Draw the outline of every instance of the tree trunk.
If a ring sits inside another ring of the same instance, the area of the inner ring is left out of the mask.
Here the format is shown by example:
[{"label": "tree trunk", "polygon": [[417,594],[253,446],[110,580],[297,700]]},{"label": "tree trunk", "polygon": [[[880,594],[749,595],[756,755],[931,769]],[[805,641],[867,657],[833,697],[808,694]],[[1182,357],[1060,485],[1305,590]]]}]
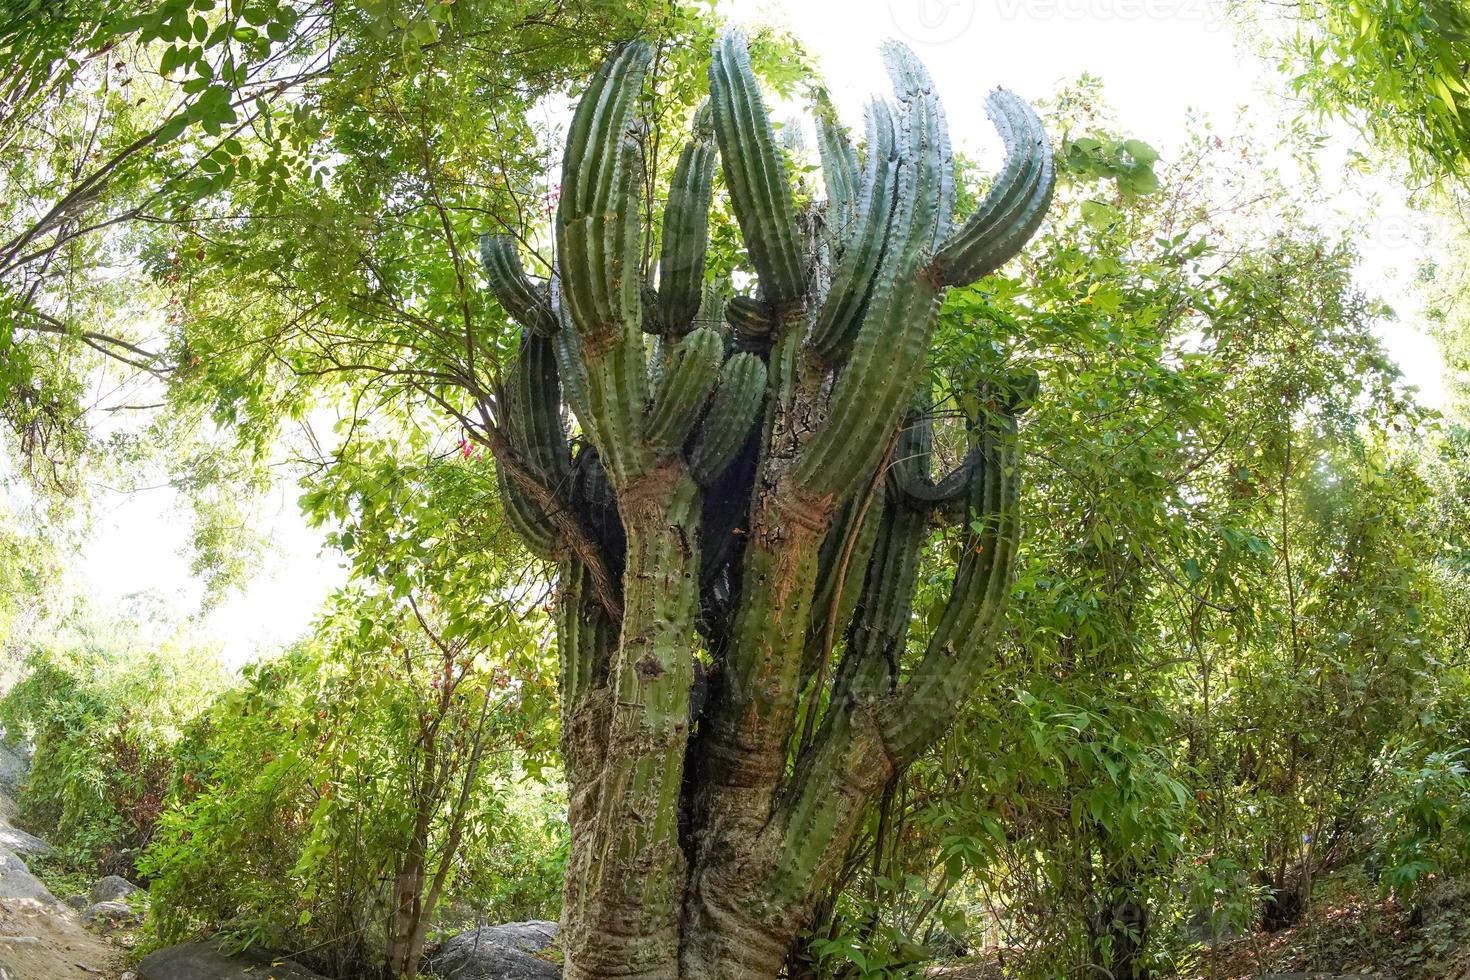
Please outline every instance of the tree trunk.
[{"label": "tree trunk", "polygon": [[623,489],[619,506],[627,537],[623,618],[618,644],[609,667],[605,728],[576,727],[576,758],[601,757],[601,766],[581,769],[571,792],[578,802],[572,814],[572,843],[564,900],[564,944],[568,954],[566,977],[677,978],[679,921],[686,862],[678,840],[683,765],[689,730],[689,695],[693,674],[698,571],[697,489],[682,465],[653,471]]}]

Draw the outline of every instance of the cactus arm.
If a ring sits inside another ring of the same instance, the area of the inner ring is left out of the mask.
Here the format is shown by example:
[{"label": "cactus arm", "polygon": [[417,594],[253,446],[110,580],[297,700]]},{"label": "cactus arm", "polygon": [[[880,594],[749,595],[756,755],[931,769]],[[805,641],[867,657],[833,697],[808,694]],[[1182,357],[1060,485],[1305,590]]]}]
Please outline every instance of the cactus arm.
[{"label": "cactus arm", "polygon": [[724,351],[723,337],[713,331],[702,328],[689,333],[676,349],[657,392],[647,426],[646,436],[656,457],[679,450],[698,419],[700,412],[718,380]]},{"label": "cactus arm", "polygon": [[586,414],[579,417],[598,448],[615,486],[628,482],[646,469],[650,461],[642,435],[647,380],[642,345],[641,308],[638,147],[626,134],[652,53],[647,44],[636,42],[624,47],[603,65],[584,94],[572,121],[564,161],[562,194],[557,214],[556,233],[562,301],[579,335],[587,377]]},{"label": "cactus arm", "polygon": [[879,533],[848,634],[847,648],[834,685],[834,701],[888,694],[896,679],[909,628],[920,555],[931,530],[927,512],[908,507],[901,499],[890,499],[884,512]]},{"label": "cactus arm", "polygon": [[600,746],[597,742],[576,737],[577,719],[586,716],[588,695],[605,683],[617,631],[599,604],[585,565],[571,558],[562,567],[558,576],[555,611],[563,718],[562,739],[563,756],[569,775],[595,772],[600,760]]},{"label": "cactus arm", "polygon": [[[880,534],[887,492],[886,481],[881,481],[875,486],[873,498],[864,509],[864,495],[855,498],[842,508],[823,542],[819,557],[819,570],[812,603],[813,615],[808,627],[801,674],[803,690],[830,652],[830,641],[845,634],[852,619],[863,588],[865,574]],[[860,515],[862,522],[857,528],[852,527]]]},{"label": "cactus arm", "polygon": [[506,417],[504,426],[512,444],[523,459],[534,468],[553,491],[561,490],[570,471],[571,458],[560,410],[560,393],[559,372],[552,338],[527,331],[522,337],[520,348],[501,394]]},{"label": "cactus arm", "polygon": [[914,166],[915,193],[912,205],[916,219],[910,226],[909,244],[921,254],[933,252],[948,231],[952,217],[955,196],[953,155],[945,113],[928,70],[907,45],[894,41],[883,44],[882,55],[897,97],[903,107],[908,158]]},{"label": "cactus arm", "polygon": [[[551,338],[526,330],[521,337],[521,347],[496,397],[503,417],[502,430],[519,458],[541,486],[558,502],[566,501],[571,460],[559,407],[560,388]],[[557,551],[557,531],[546,511],[509,477],[502,461],[497,458],[497,482],[508,522],[536,556],[549,559]]]},{"label": "cactus arm", "polygon": [[591,407],[589,390],[590,382],[582,352],[581,338],[561,301],[562,295],[559,278],[554,275],[551,286],[552,306],[560,326],[551,338],[562,384],[563,395],[568,406],[590,435],[596,422],[591,416]]},{"label": "cactus arm", "polygon": [[916,505],[903,488],[912,483],[928,483],[933,445],[933,426],[928,392],[924,390],[899,431],[886,474],[887,497],[879,518],[870,561],[863,566],[865,573],[858,575],[862,590],[847,635],[847,647],[833,687],[832,702],[840,704],[851,698],[888,694],[907,635],[921,548],[927,539],[930,523],[930,506]]},{"label": "cactus arm", "polygon": [[630,162],[624,136],[652,54],[647,44],[637,42],[627,45],[601,66],[580,100],[569,131],[562,172],[562,188],[556,223],[556,241],[567,306],[577,327],[595,343],[617,334],[628,311],[624,307],[630,292],[636,302],[638,288],[636,242],[631,255],[627,254],[629,241],[636,238],[637,202],[630,199]]},{"label": "cactus arm", "polygon": [[680,153],[665,207],[659,264],[658,309],[663,329],[677,336],[687,333],[701,306],[706,249],[708,242],[708,218],[716,151],[707,139],[688,143]]},{"label": "cactus arm", "polygon": [[998,90],[987,99],[987,111],[1006,145],[1007,158],[991,189],[974,214],[946,242],[931,264],[932,275],[949,286],[970,283],[994,271],[1015,254],[1036,231],[1049,208],[1055,182],[1055,167],[1051,146],[1038,116],[1026,102],[1007,90]]},{"label": "cactus arm", "polygon": [[968,491],[976,462],[978,449],[971,449],[960,464],[936,483],[930,475],[933,441],[932,404],[925,392],[912,411],[902,432],[888,471],[888,477],[897,498],[912,509],[927,512],[944,508],[964,498]]},{"label": "cactus arm", "polygon": [[545,289],[537,286],[526,274],[519,258],[514,239],[505,235],[492,235],[487,233],[480,238],[480,255],[492,293],[503,308],[517,323],[539,335],[548,336],[556,329],[556,324]]},{"label": "cactus arm", "polygon": [[944,507],[963,499],[977,463],[977,456],[970,452],[958,466],[939,480],[919,479],[905,480],[899,484],[899,491],[910,505],[919,508],[928,506]]},{"label": "cactus arm", "polygon": [[717,41],[709,73],[714,129],[724,176],[734,210],[766,298],[781,307],[801,304],[805,291],[805,264],[799,242],[792,192],[770,118],[754,76],[744,35],[730,30]]},{"label": "cactus arm", "polygon": [[888,435],[900,418],[926,356],[942,292],[937,282],[922,273],[935,239],[949,219],[946,191],[952,164],[944,116],[926,71],[907,48],[890,42],[884,53],[900,104],[899,156],[900,176],[887,253],[877,275],[877,282],[847,363],[834,388],[830,413],[797,464],[794,478],[810,497],[846,500],[887,453]]},{"label": "cactus arm", "polygon": [[832,282],[811,330],[808,345],[825,361],[834,362],[851,342],[853,333],[861,323],[863,308],[872,290],[873,278],[882,257],[894,198],[897,169],[892,112],[886,103],[875,100],[868,108],[868,156],[860,191],[860,206],[851,223]]},{"label": "cactus arm", "polygon": [[505,471],[503,466],[497,459],[496,466],[497,486],[500,496],[504,515],[508,524],[529,551],[537,557],[547,561],[557,556],[557,536],[555,527],[547,516],[511,479]]},{"label": "cactus arm", "polygon": [[897,759],[912,760],[948,727],[960,702],[974,687],[989,660],[1002,619],[1012,580],[1012,566],[1019,539],[1018,503],[1020,487],[1015,418],[1009,411],[991,413],[981,437],[979,504],[973,517],[982,529],[968,542],[959,564],[949,598],[938,625],[911,679],[881,711],[879,717],[887,750]]},{"label": "cactus arm", "polygon": [[830,215],[840,236],[857,207],[862,180],[858,155],[837,118],[835,108],[826,97],[819,100],[815,113],[817,126],[819,158],[821,162]]},{"label": "cactus arm", "polygon": [[753,354],[741,352],[730,357],[721,368],[719,383],[701,432],[692,449],[689,462],[691,473],[700,484],[708,485],[725,470],[744,444],[759,416],[764,402],[767,379],[766,364]]}]

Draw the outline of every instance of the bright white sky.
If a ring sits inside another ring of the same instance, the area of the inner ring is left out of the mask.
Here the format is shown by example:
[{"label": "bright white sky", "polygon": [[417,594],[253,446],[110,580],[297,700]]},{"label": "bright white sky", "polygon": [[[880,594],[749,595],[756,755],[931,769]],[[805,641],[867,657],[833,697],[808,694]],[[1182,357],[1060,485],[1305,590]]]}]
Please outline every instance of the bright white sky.
[{"label": "bright white sky", "polygon": [[[877,46],[891,36],[907,41],[930,68],[946,105],[956,140],[985,162],[998,156],[982,107],[983,95],[999,84],[1036,99],[1085,72],[1099,76],[1123,129],[1151,143],[1166,156],[1181,144],[1190,111],[1208,115],[1223,133],[1236,132],[1241,111],[1258,130],[1270,131],[1282,114],[1281,81],[1256,55],[1241,48],[1233,27],[1223,17],[1224,0],[787,0],[724,0],[722,10],[738,24],[779,23],[792,29],[818,59],[841,113],[856,125],[866,96],[887,89]],[[263,517],[277,551],[255,583],[204,618],[202,634],[220,640],[226,660],[235,665],[278,649],[305,630],[326,593],[345,578],[336,556],[322,553],[321,536],[304,526],[296,506],[294,485],[274,494]],[[185,616],[197,609],[200,589],[190,581],[185,550],[187,527],[166,490],[103,495],[93,538],[77,566],[83,585],[102,604],[134,591],[154,590]],[[1340,213],[1319,216],[1326,225],[1344,225],[1370,212],[1376,215],[1363,248],[1362,284],[1369,292],[1391,301],[1401,318],[1382,327],[1383,341],[1429,405],[1443,403],[1439,354],[1417,325],[1406,284],[1434,226],[1407,208],[1390,182],[1360,183],[1334,191]],[[1323,160],[1341,160],[1354,143],[1346,133],[1337,133]],[[1370,190],[1378,196],[1371,208],[1364,195]],[[1324,164],[1324,175],[1344,172]]]}]

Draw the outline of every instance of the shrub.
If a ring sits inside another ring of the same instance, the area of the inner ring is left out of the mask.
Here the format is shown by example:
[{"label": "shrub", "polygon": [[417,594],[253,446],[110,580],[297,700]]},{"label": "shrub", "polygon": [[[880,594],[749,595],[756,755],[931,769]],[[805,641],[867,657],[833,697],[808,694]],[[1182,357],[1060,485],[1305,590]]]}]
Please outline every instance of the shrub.
[{"label": "shrub", "polygon": [[150,640],[142,627],[120,619],[104,619],[80,608],[67,615],[48,639],[22,650],[22,678],[0,700],[0,724],[11,741],[28,741],[34,748],[32,767],[17,802],[24,824],[53,843],[71,864],[133,876],[135,857],[153,838],[173,772],[173,748],[188,720],[201,710],[224,676],[219,663],[210,653],[172,640]]}]

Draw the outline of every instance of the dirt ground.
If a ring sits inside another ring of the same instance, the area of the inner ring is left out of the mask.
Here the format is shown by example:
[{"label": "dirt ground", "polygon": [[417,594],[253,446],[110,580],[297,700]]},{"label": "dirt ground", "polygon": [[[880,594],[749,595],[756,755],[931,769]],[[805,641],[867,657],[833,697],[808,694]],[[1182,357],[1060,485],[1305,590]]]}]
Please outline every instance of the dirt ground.
[{"label": "dirt ground", "polygon": [[121,955],[117,948],[82,927],[75,912],[65,905],[51,905],[23,900],[0,900],[0,969],[6,980],[116,980],[121,971]]},{"label": "dirt ground", "polygon": [[1253,934],[1222,944],[1204,954],[1196,969],[1185,975],[1190,980],[1238,980],[1272,973],[1305,974],[1366,975],[1384,980],[1470,980],[1470,880],[1433,881],[1415,901],[1406,906],[1385,897],[1372,885],[1351,874],[1324,887],[1304,920],[1295,927],[1271,934]]}]

